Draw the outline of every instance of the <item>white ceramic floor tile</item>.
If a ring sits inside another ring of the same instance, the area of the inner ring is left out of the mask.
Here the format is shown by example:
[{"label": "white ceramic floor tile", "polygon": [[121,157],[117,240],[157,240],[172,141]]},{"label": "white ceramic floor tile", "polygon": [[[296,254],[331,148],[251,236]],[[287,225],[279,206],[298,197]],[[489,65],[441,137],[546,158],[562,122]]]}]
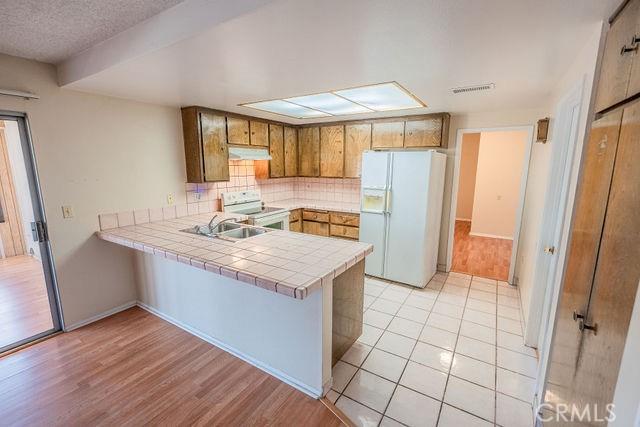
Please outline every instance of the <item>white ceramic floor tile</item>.
[{"label": "white ceramic floor tile", "polygon": [[409,294],[415,288],[411,286],[398,284],[400,283],[391,282],[389,289],[391,289],[400,293]]},{"label": "white ceramic floor tile", "polygon": [[461,324],[460,335],[470,337],[490,344],[495,345],[496,341],[496,330],[491,328],[486,327],[475,323],[469,322],[463,320]]},{"label": "white ceramic floor tile", "polygon": [[459,319],[463,317],[464,307],[458,305],[450,304],[439,300],[433,305],[432,312],[449,316],[450,317],[458,318]]},{"label": "white ceramic floor tile", "polygon": [[423,326],[421,323],[414,322],[403,318],[395,317],[391,322],[387,328],[387,330],[410,338],[417,339],[419,336]]},{"label": "white ceramic floor tile", "polygon": [[363,324],[363,330],[362,335],[358,339],[358,341],[370,346],[374,346],[385,330],[378,328],[365,324]]},{"label": "white ceramic floor tile", "polygon": [[429,317],[426,325],[439,328],[457,334],[459,330],[461,320],[432,312]]},{"label": "white ceramic floor tile", "polygon": [[528,356],[499,347],[497,349],[497,366],[522,374],[534,378],[536,377],[537,369],[537,359],[533,357]]},{"label": "white ceramic floor tile", "polygon": [[417,294],[410,294],[406,300],[404,304],[410,306],[418,308],[425,310],[431,310],[434,303],[434,299],[424,296]]},{"label": "white ceramic floor tile", "polygon": [[497,285],[497,280],[489,278],[478,276],[473,276],[472,281],[473,282],[477,282],[486,283],[490,284]]},{"label": "white ceramic floor tile", "polygon": [[364,312],[364,316],[363,321],[364,323],[378,328],[385,329],[389,324],[393,318],[393,316],[385,313],[380,312],[370,309]]},{"label": "white ceramic floor tile", "polygon": [[497,300],[497,301],[499,305],[503,305],[515,308],[519,308],[519,301],[517,297],[511,297],[499,294],[498,293]]},{"label": "white ceramic floor tile", "polygon": [[376,348],[386,351],[404,358],[408,358],[410,355],[417,340],[388,331],[385,331],[376,345]]},{"label": "white ceramic floor tile", "polygon": [[502,305],[498,305],[498,311],[497,309],[498,316],[499,316],[511,319],[518,321],[520,321],[521,318],[519,309]]},{"label": "white ceramic floor tile", "polygon": [[490,314],[494,316],[496,315],[496,304],[490,302],[469,298],[467,301],[466,308]]},{"label": "white ceramic floor tile", "polygon": [[397,420],[406,425],[412,427],[435,427],[437,422],[440,409],[440,402],[436,400],[406,388],[402,386],[398,386],[392,398],[385,415]]},{"label": "white ceramic floor tile", "polygon": [[496,348],[494,345],[461,335],[458,339],[455,351],[457,353],[477,359],[487,363],[495,365],[495,360]]},{"label": "white ceramic floor tile", "polygon": [[535,391],[535,380],[520,374],[500,368],[497,368],[497,378],[496,391],[510,396],[526,402],[533,402],[533,399]]},{"label": "white ceramic floor tile", "polygon": [[433,290],[440,291],[444,285],[444,282],[433,281],[433,280],[429,282],[426,287]]},{"label": "white ceramic floor tile", "polygon": [[410,306],[405,303],[397,312],[396,316],[399,317],[417,322],[422,324],[426,323],[427,318],[429,314],[429,311],[414,307]]},{"label": "white ceramic floor tile", "polygon": [[404,425],[390,418],[385,416],[382,420],[380,424],[380,427],[404,427]]},{"label": "white ceramic floor tile", "polygon": [[495,389],[495,379],[496,375],[495,366],[460,354],[455,354],[454,357],[451,369],[451,374],[484,387]]},{"label": "white ceramic floor tile", "polygon": [[446,293],[457,295],[465,297],[467,296],[468,290],[467,288],[447,283],[446,282],[441,291],[441,292]]},{"label": "white ceramic floor tile", "polygon": [[365,311],[376,299],[377,298],[370,295],[364,294],[364,302],[363,304]]},{"label": "white ceramic floor tile", "polygon": [[496,315],[470,309],[465,307],[465,311],[463,316],[463,320],[469,321],[475,323],[488,327],[495,329],[496,327]]},{"label": "white ceramic floor tile", "polygon": [[491,284],[483,282],[479,282],[474,280],[471,282],[470,289],[473,290],[477,290],[495,294],[497,290],[497,285],[495,284]]},{"label": "white ceramic floor tile", "polygon": [[364,289],[364,293],[371,296],[376,297],[380,296],[380,294],[384,291],[385,287],[378,284],[369,282],[370,281],[365,280]]},{"label": "white ceramic floor tile", "polygon": [[453,333],[437,328],[428,325],[424,327],[424,328],[420,336],[419,340],[433,345],[439,347],[449,350],[453,351],[456,344],[457,335]]},{"label": "white ceramic floor tile", "polygon": [[452,362],[453,353],[444,349],[421,342],[418,341],[410,358],[413,361],[425,365],[444,372],[448,372]]},{"label": "white ceramic floor tile", "polygon": [[506,318],[498,316],[497,319],[497,329],[518,335],[522,335],[522,329],[520,321]]},{"label": "white ceramic floor tile", "polygon": [[508,296],[514,298],[518,298],[518,292],[517,288],[509,286],[509,287],[502,286],[498,286],[497,291],[498,294]]},{"label": "white ceramic floor tile", "polygon": [[394,383],[363,370],[359,370],[349,384],[344,393],[348,397],[369,407],[379,412],[383,412],[389,401],[395,387]]},{"label": "white ceramic floor tile", "polygon": [[422,289],[418,288],[415,289],[411,291],[411,295],[418,295],[418,296],[430,299],[435,300],[439,294],[439,290],[434,290],[427,287]]},{"label": "white ceramic floor tile", "polygon": [[438,400],[442,400],[446,384],[447,374],[441,371],[410,361],[409,361],[406,367],[399,384],[403,385],[409,388],[434,398]]},{"label": "white ceramic floor tile", "polygon": [[328,400],[335,404],[340,394],[333,390],[329,390],[329,392],[327,392],[326,397]]},{"label": "white ceramic floor tile", "polygon": [[356,366],[360,366],[364,360],[371,350],[371,346],[356,341],[346,353],[342,356],[342,360]]},{"label": "white ceramic floor tile", "polygon": [[483,301],[495,303],[496,301],[496,294],[493,292],[487,292],[480,290],[474,289],[470,289],[468,297],[472,299],[475,299]]},{"label": "white ceramic floor tile", "polygon": [[409,294],[409,293],[401,291],[400,290],[389,287],[389,288],[385,289],[380,296],[381,297],[388,300],[394,301],[400,303],[404,303]]},{"label": "white ceramic floor tile", "polygon": [[471,280],[470,278],[464,278],[452,276],[449,276],[445,281],[445,286],[449,284],[455,285],[463,287],[469,287]]},{"label": "white ceramic floor tile", "polygon": [[382,418],[382,415],[344,396],[341,396],[336,403],[336,407],[340,409],[352,422],[358,426],[365,427],[376,427]]},{"label": "white ceramic floor tile", "polygon": [[386,313],[386,314],[395,315],[401,307],[401,304],[397,302],[384,299],[385,298],[381,297],[371,304],[369,308],[370,308],[379,312]]},{"label": "white ceramic floor tile", "polygon": [[357,368],[351,365],[341,361],[338,361],[332,370],[332,375],[333,379],[332,388],[338,392],[342,392],[356,372]]},{"label": "white ceramic floor tile", "polygon": [[442,292],[438,297],[438,301],[446,302],[447,303],[457,305],[464,307],[467,298],[464,296],[447,293]]},{"label": "white ceramic floor tile", "polygon": [[495,392],[491,390],[452,376],[450,375],[445,393],[444,402],[463,410],[469,412],[486,420],[493,422],[494,418],[495,400]]},{"label": "white ceramic floor tile", "polygon": [[519,335],[509,333],[504,331],[498,330],[497,333],[497,345],[500,347],[506,348],[510,350],[518,352],[534,357],[536,357],[536,352],[534,348],[524,346],[524,342],[523,337]]},{"label": "white ceramic floor tile", "polygon": [[443,404],[438,425],[438,427],[490,427],[494,425],[489,422],[465,412],[446,404]]},{"label": "white ceramic floor tile", "polygon": [[446,281],[447,277],[448,277],[448,273],[440,271],[437,271],[431,280],[443,282]]},{"label": "white ceramic floor tile", "polygon": [[401,376],[408,359],[406,359],[378,349],[374,348],[369,355],[363,364],[361,368],[394,382],[398,382]]},{"label": "white ceramic floor tile", "polygon": [[498,393],[496,399],[496,423],[506,427],[533,427],[533,413],[531,405],[510,397]]},{"label": "white ceramic floor tile", "polygon": [[468,274],[459,272],[451,271],[450,273],[449,271],[448,277],[453,277],[466,279],[467,280],[471,280],[472,277],[473,276]]}]

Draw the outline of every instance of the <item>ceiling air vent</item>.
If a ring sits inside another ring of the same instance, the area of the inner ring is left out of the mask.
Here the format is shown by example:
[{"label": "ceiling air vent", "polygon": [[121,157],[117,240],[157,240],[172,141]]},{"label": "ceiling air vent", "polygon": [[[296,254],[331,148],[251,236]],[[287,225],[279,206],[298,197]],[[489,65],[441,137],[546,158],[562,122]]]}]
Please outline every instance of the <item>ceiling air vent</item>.
[{"label": "ceiling air vent", "polygon": [[490,90],[494,88],[496,84],[490,83],[486,84],[476,85],[473,86],[459,87],[451,89],[452,93],[454,94],[467,93],[481,91]]}]

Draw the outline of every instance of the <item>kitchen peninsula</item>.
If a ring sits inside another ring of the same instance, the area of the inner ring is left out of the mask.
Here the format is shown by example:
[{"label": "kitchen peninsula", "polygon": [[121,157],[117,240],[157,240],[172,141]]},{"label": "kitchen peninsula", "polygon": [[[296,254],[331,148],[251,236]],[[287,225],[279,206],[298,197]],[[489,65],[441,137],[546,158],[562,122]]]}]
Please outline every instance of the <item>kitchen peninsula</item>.
[{"label": "kitchen peninsula", "polygon": [[170,214],[153,221],[137,212],[101,215],[98,237],[135,250],[138,293],[138,305],[253,364],[314,397],[323,396],[331,385],[331,367],[361,334],[364,275],[364,259],[373,249],[370,244],[278,230],[269,230],[248,238],[240,239],[215,238],[183,232],[197,225],[207,224],[213,214],[219,215],[218,220],[229,218],[244,220],[243,216],[215,213],[179,216],[170,209]]}]

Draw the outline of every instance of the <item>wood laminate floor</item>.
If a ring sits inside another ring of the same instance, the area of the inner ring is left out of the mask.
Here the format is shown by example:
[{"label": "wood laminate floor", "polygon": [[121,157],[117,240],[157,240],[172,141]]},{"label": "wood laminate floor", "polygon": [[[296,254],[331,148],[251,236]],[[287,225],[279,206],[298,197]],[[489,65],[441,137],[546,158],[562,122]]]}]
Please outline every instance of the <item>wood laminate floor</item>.
[{"label": "wood laminate floor", "polygon": [[30,256],[23,255],[0,259],[0,348],[48,330],[53,327],[49,304],[41,262],[37,259]]},{"label": "wood laminate floor", "polygon": [[456,221],[455,226],[452,266],[451,270],[457,272],[504,281],[508,279],[512,246],[512,240],[472,236],[469,235],[471,222],[465,221]]},{"label": "wood laminate floor", "polygon": [[90,425],[221,425],[230,426],[267,425],[341,426],[338,418],[318,400],[314,399],[243,361],[139,308],[135,307],[74,331],[62,334],[0,359],[0,424],[11,425],[83,426]]}]

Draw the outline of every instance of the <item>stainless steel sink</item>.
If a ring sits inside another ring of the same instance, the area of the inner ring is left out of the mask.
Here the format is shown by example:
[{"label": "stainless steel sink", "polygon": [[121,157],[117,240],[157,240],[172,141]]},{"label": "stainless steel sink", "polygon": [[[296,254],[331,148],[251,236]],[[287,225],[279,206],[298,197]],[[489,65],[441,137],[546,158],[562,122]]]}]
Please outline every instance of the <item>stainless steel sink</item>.
[{"label": "stainless steel sink", "polygon": [[222,238],[243,239],[263,234],[271,230],[269,230],[262,228],[246,227],[242,227],[237,229],[232,230],[221,233],[218,236]]},{"label": "stainless steel sink", "polygon": [[211,229],[206,225],[199,225],[181,230],[183,232],[205,236],[212,238],[218,238],[226,240],[235,241],[248,238],[266,233],[273,230],[259,227],[248,226],[241,224],[229,222],[224,222],[215,226]]},{"label": "stainless steel sink", "polygon": [[217,225],[210,229],[207,225],[198,225],[185,229],[180,230],[180,231],[188,233],[206,236],[211,237],[215,237],[217,234],[242,227],[242,225],[240,224],[229,222],[224,222]]},{"label": "stainless steel sink", "polygon": [[214,227],[211,231],[212,234],[216,234],[224,232],[231,230],[234,230],[242,227],[242,225],[237,223],[226,222],[218,224]]}]

